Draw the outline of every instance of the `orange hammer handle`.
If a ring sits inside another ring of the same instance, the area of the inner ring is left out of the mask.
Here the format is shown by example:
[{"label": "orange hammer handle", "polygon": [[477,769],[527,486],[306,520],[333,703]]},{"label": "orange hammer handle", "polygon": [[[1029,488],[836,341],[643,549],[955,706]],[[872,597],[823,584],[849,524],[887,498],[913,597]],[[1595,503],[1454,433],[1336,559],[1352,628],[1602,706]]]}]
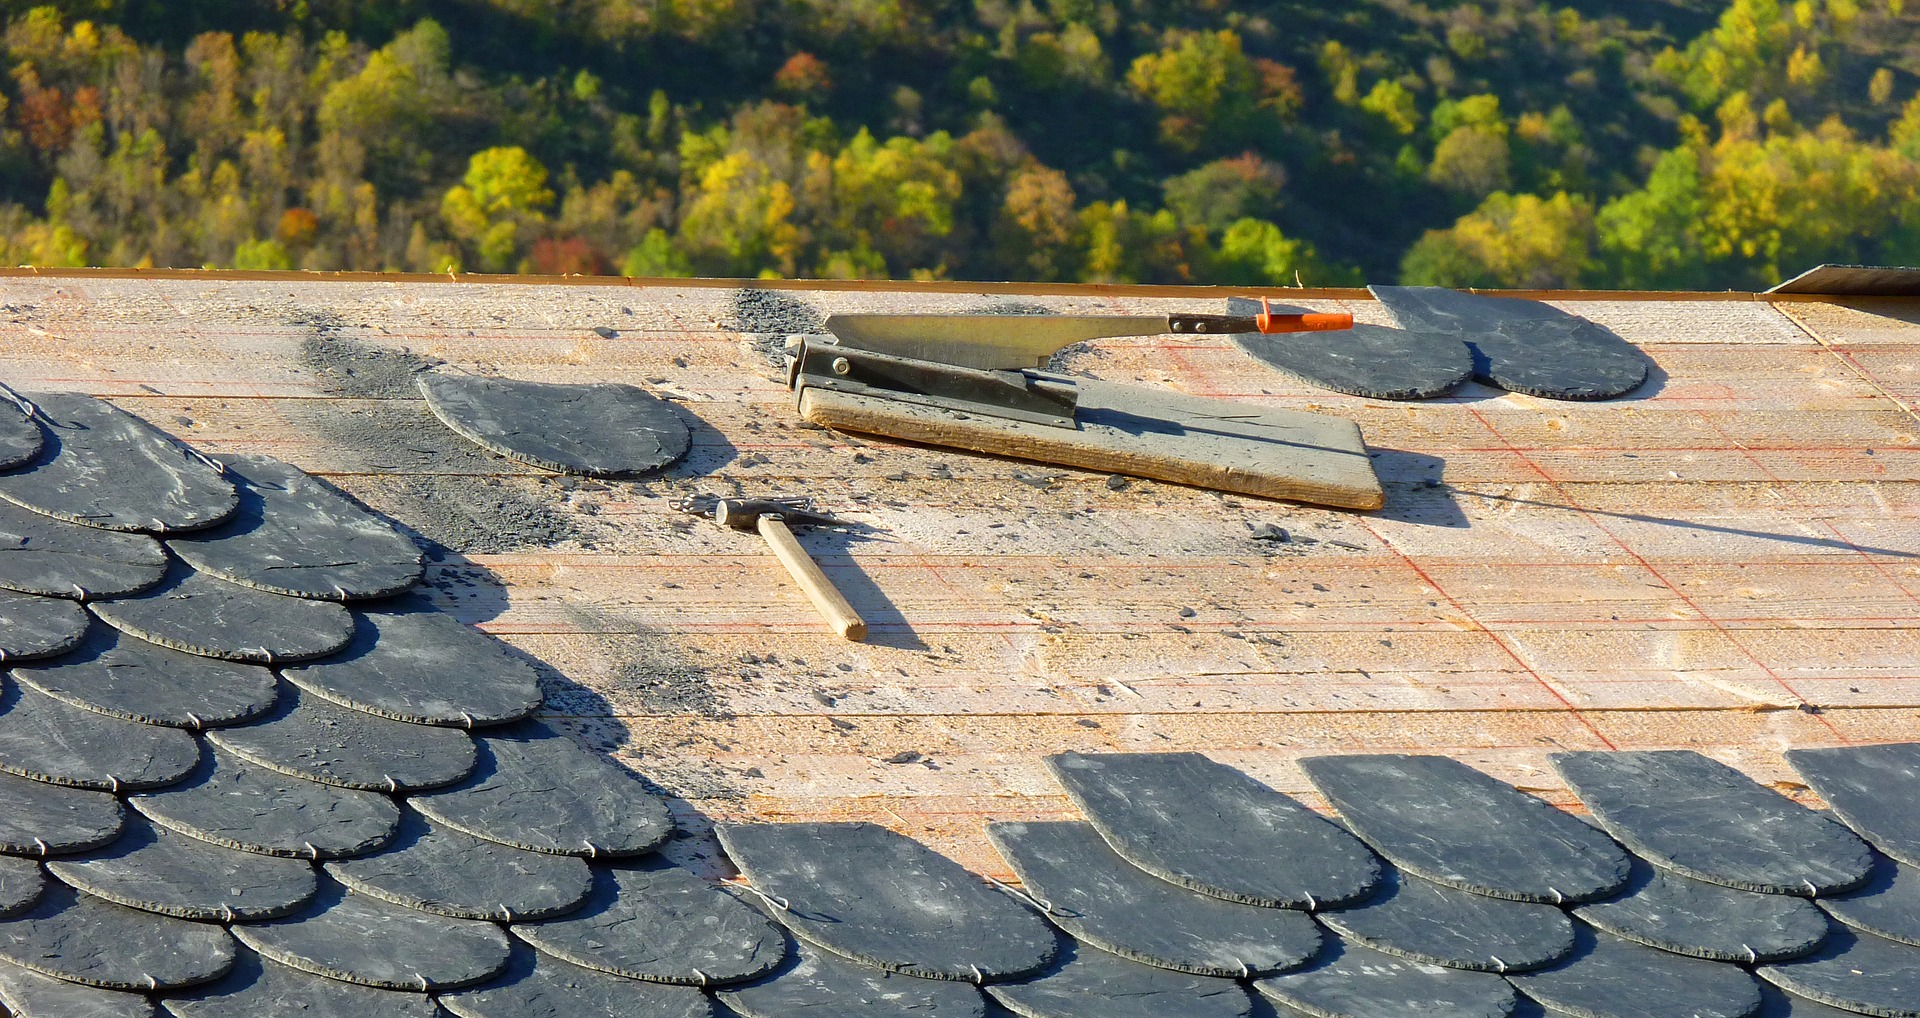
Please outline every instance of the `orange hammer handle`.
[{"label": "orange hammer handle", "polygon": [[1277,314],[1262,312],[1254,317],[1260,333],[1290,333],[1346,330],[1352,328],[1354,321],[1352,314],[1342,313],[1309,313]]}]

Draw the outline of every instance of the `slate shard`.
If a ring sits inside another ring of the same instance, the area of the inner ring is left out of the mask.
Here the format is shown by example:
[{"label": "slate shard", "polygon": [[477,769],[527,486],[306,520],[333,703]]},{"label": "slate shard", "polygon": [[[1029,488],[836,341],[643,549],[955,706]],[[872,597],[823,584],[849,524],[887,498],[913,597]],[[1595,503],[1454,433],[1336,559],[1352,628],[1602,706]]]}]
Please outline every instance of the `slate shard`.
[{"label": "slate shard", "polygon": [[994,984],[986,988],[988,995],[1022,1018],[1163,1018],[1174,1014],[1184,1018],[1250,1018],[1254,1001],[1237,982],[1142,965],[1096,949],[1079,946],[1066,961],[1037,978],[1017,983]]},{"label": "slate shard", "polygon": [[571,737],[539,721],[529,720],[507,728],[491,730],[477,738],[480,758],[471,778],[456,788],[415,797],[409,803],[431,820],[468,834],[531,851],[591,857],[631,857],[651,852],[666,840],[673,828],[665,803],[632,774],[610,760],[588,751]]},{"label": "slate shard", "polygon": [[39,898],[45,887],[45,879],[38,865],[27,859],[0,856],[0,917],[16,914],[33,905]]},{"label": "slate shard", "polygon": [[795,1015],[817,1014],[837,1018],[985,1018],[985,999],[971,986],[946,980],[931,980],[887,972],[855,963],[800,942],[792,947],[787,963],[767,978],[750,984],[720,991],[715,995],[733,1011],[746,1018],[790,1018]]},{"label": "slate shard", "polygon": [[176,834],[137,818],[129,821],[121,839],[84,857],[50,860],[46,867],[63,882],[102,899],[145,911],[201,921],[247,922],[290,914],[313,897],[317,888],[315,872],[308,863],[241,852]]},{"label": "slate shard", "polygon": [[185,778],[197,765],[201,748],[192,735],[176,729],[152,726],[108,717],[73,706],[16,683],[0,681],[0,771],[66,786],[117,792],[163,787]]},{"label": "slate shard", "polygon": [[1830,925],[1819,908],[1803,898],[1747,891],[1692,879],[1636,860],[1634,876],[1623,894],[1608,901],[1583,905],[1573,911],[1580,919],[1616,937],[1679,954],[1719,961],[1751,963],[1796,957],[1816,950],[1827,934]]},{"label": "slate shard", "polygon": [[1558,904],[1592,900],[1612,894],[1625,884],[1630,871],[1627,853],[1600,832],[1548,804],[1450,758],[1432,756],[1372,755],[1310,757],[1300,762],[1308,777],[1339,811],[1354,833],[1395,864],[1425,879],[1490,896]]},{"label": "slate shard", "polygon": [[151,1002],[143,994],[93,987],[47,976],[8,962],[0,962],[0,1005],[15,1018],[153,1018],[156,1012]]},{"label": "slate shard", "polygon": [[[1304,383],[1342,393],[1377,399],[1414,400],[1444,395],[1468,380],[1473,375],[1473,360],[1466,344],[1457,337],[1439,332],[1415,331],[1356,322],[1350,329],[1332,332],[1283,334],[1240,333],[1231,337],[1233,343],[1250,356]],[[1229,297],[1227,315],[1252,315],[1263,311],[1260,301]],[[1308,309],[1273,304],[1274,313],[1299,313]]]},{"label": "slate shard", "polygon": [[235,456],[226,461],[228,476],[238,482],[241,504],[232,518],[217,527],[168,540],[172,551],[195,568],[231,582],[289,596],[339,601],[386,597],[408,590],[418,582],[423,572],[423,556],[410,539],[352,499],[294,466],[266,456]]},{"label": "slate shard", "polygon": [[1327,950],[1313,966],[1263,978],[1251,984],[1255,990],[1279,1004],[1318,1018],[1505,1018],[1515,1010],[1514,988],[1498,975],[1429,965],[1389,955],[1352,943],[1330,939]]},{"label": "slate shard", "polygon": [[47,443],[31,465],[0,476],[0,497],[28,510],[66,521],[107,530],[169,533],[210,527],[233,515],[239,502],[234,488],[216,465],[140,419],[101,400],[73,393],[28,394],[45,415]]},{"label": "slate shard", "polygon": [[1910,945],[1920,946],[1920,870],[1881,856],[1867,884],[1844,895],[1819,899],[1819,905],[1825,912],[1854,929]]},{"label": "slate shard", "polygon": [[1049,756],[1047,764],[1071,798],[1114,851],[1130,863],[1162,879],[1203,894],[1250,904],[1292,908],[1329,908],[1366,899],[1380,878],[1380,862],[1365,845],[1291,798],[1233,768],[1218,764],[1197,753],[1062,755]]},{"label": "slate shard", "polygon": [[245,725],[209,731],[206,738],[221,749],[260,766],[321,783],[343,787],[397,793],[445,786],[464,779],[473,769],[477,753],[471,738],[459,730],[415,725],[379,718],[285,687],[275,712]]},{"label": "slate shard", "polygon": [[80,526],[22,509],[10,503],[0,502],[0,587],[25,593],[79,600],[118,597],[136,593],[159,583],[166,570],[167,560],[160,543],[143,534],[121,533]]},{"label": "slate shard", "polygon": [[1648,376],[1648,358],[1635,347],[1604,326],[1537,301],[1490,297],[1435,287],[1369,286],[1371,293],[1391,311],[1402,328],[1455,336],[1470,346],[1475,377],[1504,389],[1538,397],[1567,400],[1599,400],[1619,396],[1638,388]]},{"label": "slate shard", "polygon": [[573,965],[522,946],[515,949],[506,971],[490,983],[439,996],[441,1005],[458,1018],[623,1018],[630,1015],[651,1018],[708,1018],[714,1012],[708,997],[697,988],[634,980]]},{"label": "slate shard", "polygon": [[1920,948],[1849,929],[1836,930],[1818,952],[1804,958],[1759,967],[1756,972],[1762,978],[1794,994],[1844,1010],[1889,1018],[1920,1018]]},{"label": "slate shard", "polygon": [[404,992],[363,986],[315,975],[262,957],[252,951],[243,949],[230,972],[219,981],[165,998],[161,1003],[173,1018],[279,1018],[298,1015],[302,1018],[445,1018],[431,998],[416,992]]},{"label": "slate shard", "polygon": [[531,715],[543,703],[538,673],[498,641],[422,603],[397,612],[369,612],[359,616],[356,636],[343,652],[320,662],[282,669],[285,678],[310,693],[371,714],[416,724],[470,728],[511,722]]},{"label": "slate shard", "polygon": [[1006,894],[916,842],[869,823],[730,824],[715,829],[724,850],[754,886],[782,905],[776,917],[799,937],[833,953],[883,969],[929,978],[981,982],[1015,979],[1037,973],[1052,960],[1058,947],[1049,925]]},{"label": "slate shard", "polygon": [[493,924],[434,915],[385,902],[340,887],[323,885],[319,896],[299,914],[263,923],[234,926],[234,936],[264,958],[313,974],[370,987],[426,993],[469,986],[491,979],[504,969],[510,951],[507,936]]},{"label": "slate shard", "polygon": [[1318,953],[1321,933],[1310,917],[1299,911],[1253,906],[1200,895],[1140,871],[1113,853],[1090,825],[1076,822],[990,824],[988,837],[1024,882],[1026,891],[1042,903],[1052,921],[1079,940],[1133,961],[1192,974],[1228,978],[1247,978],[1300,966]]},{"label": "slate shard", "polygon": [[511,926],[513,934],[543,952],[573,964],[634,979],[694,986],[720,986],[754,979],[778,967],[785,954],[785,939],[771,922],[729,894],[683,869],[662,864],[648,867],[600,868],[596,874],[596,884],[584,908],[565,918]]},{"label": "slate shard", "polygon": [[581,385],[543,383],[442,373],[422,373],[416,383],[434,415],[455,432],[496,454],[556,471],[602,477],[623,477],[645,473],[676,461],[687,452],[690,442],[688,427],[670,405],[642,389],[612,382]]},{"label": "slate shard", "polygon": [[534,920],[566,914],[582,906],[594,884],[587,864],[578,858],[529,852],[430,824],[415,814],[407,814],[395,841],[378,854],[329,862],[325,867],[330,876],[356,891],[408,907],[457,918],[509,921]]},{"label": "slate shard", "polygon": [[1322,912],[1319,920],[1344,938],[1393,955],[1444,967],[1501,973],[1523,971],[1551,964],[1568,956],[1575,948],[1572,922],[1557,907],[1479,895],[1404,874],[1389,873],[1374,899],[1347,909]]},{"label": "slate shard", "polygon": [[278,682],[267,668],[183,653],[101,626],[92,628],[79,646],[59,658],[13,668],[12,676],[24,685],[69,704],[101,714],[150,725],[195,729],[233,724],[264,713],[276,703]]},{"label": "slate shard", "polygon": [[234,962],[235,943],[222,928],[125,908],[53,883],[30,911],[0,921],[0,958],[59,979],[98,987],[139,992],[195,985],[220,977]]},{"label": "slate shard", "polygon": [[396,834],[401,812],[389,797],[371,792],[342,788],[291,776],[215,749],[197,771],[178,787],[131,797],[128,802],[145,817],[164,827],[214,845],[265,855],[314,860],[355,856],[384,847]]},{"label": "slate shard", "polygon": [[1911,807],[1920,792],[1920,743],[1901,743],[1852,747],[1786,751],[1786,759],[1847,825],[1885,854],[1910,866],[1920,866],[1920,812]]},{"label": "slate shard", "polygon": [[124,815],[119,800],[109,794],[72,788],[0,773],[0,825],[0,853],[39,857],[85,851],[115,841],[123,825]]},{"label": "slate shard", "polygon": [[77,646],[84,637],[88,627],[86,611],[70,601],[0,591],[0,662],[13,662],[45,658],[61,654]]},{"label": "slate shard", "polygon": [[0,393],[0,470],[9,470],[29,463],[39,456],[45,446],[45,435],[29,409],[31,404],[23,405],[15,400],[15,395],[10,390]]},{"label": "slate shard", "polygon": [[102,620],[129,635],[187,653],[230,660],[266,664],[307,660],[336,652],[351,640],[354,628],[352,615],[339,605],[266,592],[180,568],[161,585],[137,596],[95,603],[93,610]]},{"label": "slate shard", "polygon": [[1747,890],[1808,896],[1837,893],[1863,884],[1873,868],[1869,847],[1842,825],[1753,782],[1738,771],[1693,751],[1554,753],[1553,763],[1602,826],[1644,859],[1694,878]]},{"label": "slate shard", "polygon": [[1507,977],[1524,994],[1552,1010],[1586,1018],[1670,1018],[1680,1014],[1696,1018],[1749,1018],[1761,1005],[1759,986],[1747,972],[1732,965],[1669,953],[1591,931],[1583,931],[1582,945],[1569,960],[1551,969]]}]

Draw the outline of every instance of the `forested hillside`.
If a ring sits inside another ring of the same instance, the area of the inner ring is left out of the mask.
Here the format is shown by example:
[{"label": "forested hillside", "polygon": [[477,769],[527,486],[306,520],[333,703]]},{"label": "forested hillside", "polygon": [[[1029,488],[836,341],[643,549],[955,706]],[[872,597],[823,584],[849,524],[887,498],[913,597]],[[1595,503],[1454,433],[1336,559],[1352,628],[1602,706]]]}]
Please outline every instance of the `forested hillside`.
[{"label": "forested hillside", "polygon": [[1819,261],[1920,262],[1920,19],[1902,0],[1579,0],[1560,8],[1517,0],[1267,0],[74,0],[49,4],[3,2],[5,79],[0,84],[0,264],[79,265],[1316,284],[1392,281],[1489,286],[1763,287]]}]

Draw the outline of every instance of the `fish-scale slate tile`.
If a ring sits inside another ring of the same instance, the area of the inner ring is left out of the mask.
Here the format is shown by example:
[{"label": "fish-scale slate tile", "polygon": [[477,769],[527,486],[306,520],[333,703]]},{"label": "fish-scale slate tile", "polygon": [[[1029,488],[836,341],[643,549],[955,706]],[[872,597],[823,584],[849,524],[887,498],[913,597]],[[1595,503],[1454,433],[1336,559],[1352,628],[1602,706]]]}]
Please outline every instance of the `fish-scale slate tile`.
[{"label": "fish-scale slate tile", "polygon": [[278,684],[272,672],[263,667],[189,654],[123,634],[109,626],[94,626],[79,646],[58,658],[15,667],[11,674],[21,683],[64,702],[102,714],[151,725],[197,729],[236,723],[269,711],[277,699]]},{"label": "fish-scale slate tile", "polygon": [[220,977],[234,962],[235,943],[220,926],[167,917],[114,904],[54,882],[50,884],[38,903],[26,913],[0,920],[0,958],[50,976],[109,989],[144,991],[195,985]]},{"label": "fish-scale slate tile", "polygon": [[390,596],[411,588],[422,576],[423,557],[411,540],[353,500],[296,467],[266,456],[237,456],[226,459],[227,475],[238,483],[241,504],[232,518],[217,527],[168,540],[172,551],[197,569],[235,583],[290,596],[331,600],[350,600]]},{"label": "fish-scale slate tile", "polygon": [[66,600],[0,591],[0,662],[13,662],[50,657],[61,654],[77,646],[84,637],[88,626],[87,613],[77,605]]},{"label": "fish-scale slate tile", "polygon": [[139,993],[98,988],[51,977],[5,961],[0,961],[0,1003],[15,1018],[153,1018],[157,1013],[149,998]]},{"label": "fish-scale slate tile", "polygon": [[1281,1005],[1318,1018],[1505,1018],[1515,1011],[1514,988],[1499,975],[1435,966],[1385,954],[1338,938],[1330,938],[1324,953],[1312,966],[1262,978],[1252,984],[1256,991]]},{"label": "fish-scale slate tile", "polygon": [[1867,884],[1847,894],[1819,899],[1819,907],[1848,926],[1889,939],[1920,947],[1920,868],[1911,867],[1881,856]]},{"label": "fish-scale slate tile", "polygon": [[1761,989],[1763,1004],[1753,1018],[1859,1018],[1860,1012],[1841,1010],[1780,989],[1770,984],[1763,984]]},{"label": "fish-scale slate tile", "polygon": [[314,663],[281,669],[284,677],[310,693],[374,715],[419,724],[466,727],[497,725],[527,717],[540,707],[542,699],[538,673],[496,640],[421,602],[402,610],[361,613],[354,639],[342,653]]},{"label": "fish-scale slate tile", "polygon": [[753,983],[717,991],[718,999],[744,1018],[791,1018],[796,1015],[830,1015],[834,1018],[985,1018],[987,1001],[970,985],[947,980],[933,980],[884,971],[822,951],[801,941],[790,946],[789,960],[769,976]]},{"label": "fish-scale slate tile", "polygon": [[233,968],[218,981],[165,997],[160,1003],[173,1018],[407,1018],[445,1018],[432,999],[416,991],[398,991],[358,985],[309,973],[262,957],[252,951],[241,948]]},{"label": "fish-scale slate tile", "polygon": [[1448,757],[1400,755],[1309,757],[1300,762],[1308,777],[1340,813],[1352,831],[1393,863],[1428,880],[1491,896],[1557,904],[1592,900],[1612,894],[1625,884],[1630,871],[1627,853],[1602,833],[1554,807]]},{"label": "fish-scale slate tile", "polygon": [[1790,750],[1783,755],[1842,821],[1885,854],[1910,866],[1920,866],[1920,811],[1912,807],[1920,793],[1920,742],[1835,748]]},{"label": "fish-scale slate tile", "polygon": [[1886,1018],[1920,1018],[1920,948],[1850,929],[1835,930],[1819,951],[1804,958],[1757,967],[1757,974],[1771,983],[1800,996],[1849,1011]]},{"label": "fish-scale slate tile", "polygon": [[834,953],[885,969],[930,978],[983,982],[1022,978],[1040,972],[1057,953],[1056,938],[1048,924],[999,890],[924,846],[871,823],[730,824],[715,829],[724,850],[753,885],[782,906],[776,915],[796,935]]},{"label": "fish-scale slate tile", "polygon": [[1624,394],[1642,385],[1648,374],[1648,359],[1637,348],[1603,326],[1536,301],[1490,297],[1437,287],[1370,286],[1370,292],[1390,310],[1403,328],[1458,336],[1472,348],[1474,376],[1511,391],[1545,398],[1594,401]]},{"label": "fish-scale slate tile", "polygon": [[[490,983],[438,996],[441,1006],[459,1018],[621,1018],[638,1015],[647,1018],[707,1018],[714,1012],[709,998],[697,988],[635,980],[574,965],[518,945],[506,971]],[[857,1018],[851,1014],[836,1012],[834,1018]]]},{"label": "fish-scale slate tile", "polygon": [[434,372],[419,375],[416,382],[432,413],[455,432],[496,454],[557,471],[603,477],[633,476],[666,465],[685,455],[691,443],[688,427],[669,404],[638,387],[618,383],[558,384]]},{"label": "fish-scale slate tile", "polygon": [[1064,961],[1039,977],[1021,982],[988,985],[984,990],[1003,1006],[1023,1018],[1164,1018],[1173,1014],[1184,1018],[1246,1018],[1253,1013],[1254,1001],[1247,991],[1234,981],[1184,973],[1144,965],[1081,944]]},{"label": "fish-scale slate tile", "polygon": [[1678,1014],[1694,1018],[1749,1018],[1761,1005],[1759,988],[1750,974],[1733,965],[1665,952],[1588,929],[1582,931],[1582,944],[1570,959],[1553,968],[1507,977],[1521,992],[1553,1010],[1585,1018],[1672,1018]]},{"label": "fish-scale slate tile", "polygon": [[701,986],[734,984],[762,976],[779,965],[785,955],[785,938],[770,921],[729,894],[683,869],[660,864],[647,867],[597,868],[594,890],[583,909],[560,919],[512,925],[514,935],[546,953],[573,964],[639,980]]},{"label": "fish-scale slate tile", "polygon": [[110,791],[128,791],[162,787],[184,779],[198,763],[201,748],[193,735],[181,730],[116,719],[74,706],[8,680],[0,687],[0,770],[56,784]]},{"label": "fish-scale slate tile", "polygon": [[477,757],[473,740],[464,732],[448,728],[413,725],[371,715],[284,687],[275,710],[264,718],[239,726],[208,731],[207,740],[229,753],[274,770],[326,784],[392,793],[440,787],[460,781],[472,772]]},{"label": "fish-scale slate tile", "polygon": [[[1357,322],[1350,329],[1323,333],[1274,334],[1246,333],[1232,335],[1231,341],[1250,356],[1294,378],[1325,389],[1369,398],[1407,400],[1441,396],[1467,381],[1473,375],[1473,360],[1466,344],[1456,336],[1430,331],[1413,331]],[[1227,314],[1239,316],[1261,313],[1262,303],[1244,298],[1229,298]],[[1299,313],[1305,308],[1272,305],[1274,313]]]},{"label": "fish-scale slate tile", "polygon": [[1555,906],[1495,898],[1442,885],[1412,875],[1395,872],[1387,874],[1376,897],[1356,906],[1319,913],[1320,920],[1344,938],[1387,953],[1445,967],[1497,972],[1523,971],[1551,964],[1568,956],[1574,949],[1574,928],[1568,917]]},{"label": "fish-scale slate tile", "polygon": [[345,647],[354,635],[353,615],[338,604],[271,593],[235,584],[192,570],[178,567],[161,585],[130,597],[93,603],[92,610],[99,618],[126,634],[183,652],[222,659],[268,664],[306,660],[331,654]]},{"label": "fish-scale slate tile", "polygon": [[1291,798],[1230,767],[1218,764],[1197,753],[1137,753],[1089,755],[1065,753],[1049,757],[1046,762],[1069,796],[1115,852],[1134,865],[1154,875],[1200,893],[1251,904],[1295,908],[1335,907],[1367,898],[1380,878],[1380,862],[1365,845]]},{"label": "fish-scale slate tile", "polygon": [[55,785],[0,772],[0,853],[35,856],[81,852],[116,840],[125,820],[120,800],[109,794]]},{"label": "fish-scale slate tile", "polygon": [[28,407],[16,402],[11,392],[0,393],[0,415],[0,470],[9,470],[29,463],[39,456],[45,444],[45,435]]},{"label": "fish-scale slate tile", "polygon": [[1757,784],[1734,769],[1693,751],[1675,750],[1553,754],[1551,761],[1600,824],[1639,855],[1658,865],[1697,879],[1748,890],[1813,896],[1843,891],[1865,882],[1873,866],[1868,846],[1844,826]]},{"label": "fish-scale slate tile", "polygon": [[1134,961],[1197,975],[1240,978],[1280,971],[1306,963],[1319,951],[1320,928],[1304,912],[1242,904],[1195,893],[1140,870],[1113,853],[1090,824],[1072,822],[991,824],[988,837],[1056,924],[1081,941]]},{"label": "fish-scale slate tile", "polygon": [[30,465],[0,476],[0,497],[27,509],[62,520],[110,530],[167,533],[210,527],[233,515],[239,502],[233,485],[216,466],[142,420],[103,401],[74,393],[28,393],[46,417],[47,445]]},{"label": "fish-scale slate tile", "polygon": [[530,852],[431,824],[410,811],[403,818],[398,837],[378,853],[325,863],[327,874],[356,891],[416,909],[459,918],[505,921],[533,920],[562,915],[581,907],[594,885],[589,866],[579,858]]},{"label": "fish-scale slate tile", "polygon": [[146,911],[196,920],[250,921],[290,914],[314,897],[318,882],[312,866],[306,862],[236,851],[155,827],[143,818],[130,818],[119,841],[83,856],[50,860],[46,867],[63,882],[105,900]]},{"label": "fish-scale slate tile", "polygon": [[1816,949],[1826,936],[1830,925],[1821,910],[1805,898],[1743,890],[1697,880],[1636,860],[1634,876],[1623,895],[1607,901],[1580,906],[1573,911],[1584,921],[1614,936],[1675,953],[1712,960],[1749,963],[1798,957]]},{"label": "fish-scale slate tile", "polygon": [[35,903],[44,891],[46,884],[46,879],[38,865],[30,860],[22,858],[0,856],[0,917],[21,912]]},{"label": "fish-scale slate tile", "polygon": [[318,783],[260,766],[217,749],[210,749],[201,767],[182,784],[157,792],[129,797],[129,804],[156,824],[212,844],[265,855],[314,860],[357,856],[380,848],[392,840],[399,826],[400,810],[386,795]]},{"label": "fish-scale slate tile", "polygon": [[376,988],[425,992],[469,986],[489,980],[505,969],[509,951],[509,938],[494,924],[435,915],[377,899],[325,882],[319,894],[305,909],[287,918],[233,926],[234,937],[265,958],[317,975]]},{"label": "fish-scale slate tile", "polygon": [[149,588],[162,580],[168,560],[160,544],[145,534],[123,533],[79,526],[0,502],[0,587],[25,593],[81,600],[124,596]]},{"label": "fish-scale slate tile", "polygon": [[468,834],[532,851],[592,857],[629,857],[651,852],[666,840],[674,830],[665,803],[630,772],[541,721],[529,720],[477,736],[479,758],[470,778],[456,787],[411,798],[410,805],[433,821]]}]

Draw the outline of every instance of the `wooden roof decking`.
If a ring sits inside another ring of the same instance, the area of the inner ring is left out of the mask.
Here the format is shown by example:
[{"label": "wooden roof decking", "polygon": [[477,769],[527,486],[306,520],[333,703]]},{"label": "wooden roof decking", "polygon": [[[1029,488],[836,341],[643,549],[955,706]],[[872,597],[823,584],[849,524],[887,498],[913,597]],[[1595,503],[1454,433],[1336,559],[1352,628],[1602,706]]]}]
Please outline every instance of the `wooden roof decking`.
[{"label": "wooden roof decking", "polygon": [[[0,278],[0,380],[19,389],[72,389],[106,397],[210,453],[265,453],[295,463],[459,552],[481,525],[519,526],[536,544],[450,555],[428,574],[442,605],[553,667],[555,708],[677,796],[685,827],[710,819],[868,819],[911,834],[981,873],[1010,875],[983,837],[984,821],[1074,816],[1039,759],[1055,750],[1199,750],[1318,804],[1294,760],[1305,753],[1363,750],[1448,753],[1565,805],[1573,800],[1544,761],[1556,749],[1692,747],[1801,795],[1782,749],[1920,737],[1920,302],[1582,294],[1564,304],[1639,343],[1659,366],[1647,388],[1597,405],[1546,401],[1471,385],[1449,399],[1401,404],[1343,396],[1298,384],[1211,337],[1105,341],[1072,356],[1071,368],[1104,378],[1342,415],[1362,424],[1389,498],[1377,513],[1329,511],[1143,481],[1113,491],[1106,476],[802,428],[761,333],[802,310],[1219,311],[1220,292],[1073,288],[784,288],[747,294],[730,286],[78,274]],[[547,381],[629,380],[675,396],[697,421],[689,460],[658,478],[601,484],[559,479],[464,446],[412,401],[399,349],[462,369]],[[754,537],[699,524],[669,509],[670,497],[735,487],[746,492],[811,493],[871,531],[805,539],[874,625],[868,645],[832,638]],[[1378,306],[1349,292],[1302,299],[1288,301],[1385,322]],[[1264,524],[1289,530],[1291,542],[1254,539]]]}]

